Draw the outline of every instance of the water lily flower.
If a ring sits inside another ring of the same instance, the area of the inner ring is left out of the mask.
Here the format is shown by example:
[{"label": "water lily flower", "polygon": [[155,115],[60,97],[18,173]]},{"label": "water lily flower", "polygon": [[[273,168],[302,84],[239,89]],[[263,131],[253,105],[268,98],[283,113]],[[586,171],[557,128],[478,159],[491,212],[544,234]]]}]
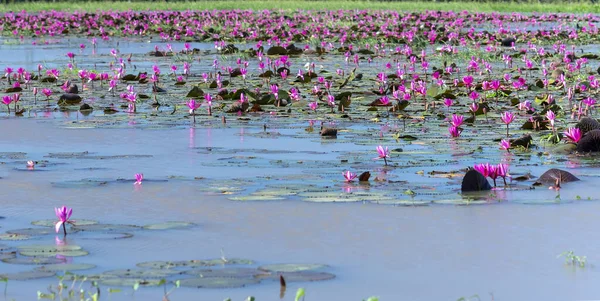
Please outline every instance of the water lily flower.
[{"label": "water lily flower", "polygon": [[354,180],[357,176],[357,174],[350,171],[347,171],[343,173],[343,175],[346,180],[346,182],[350,182]]},{"label": "water lily flower", "polygon": [[56,233],[58,233],[61,226],[63,227],[63,231],[65,236],[67,235],[66,228],[66,223],[73,223],[69,220],[72,214],[72,208],[69,208],[65,206],[64,206],[60,208],[55,208],[55,213],[57,217],[59,220],[55,225],[55,229]]},{"label": "water lily flower", "polygon": [[35,162],[31,160],[27,161],[27,168],[29,169],[33,169],[35,166]]},{"label": "water lily flower", "polygon": [[2,97],[2,101],[7,107],[8,113],[10,116],[10,103],[12,103],[13,99],[11,96],[7,95],[8,96],[4,96]]},{"label": "water lily flower", "polygon": [[[510,176],[508,172],[508,165],[503,163],[501,163],[495,166],[495,175],[498,177],[502,177],[505,186],[507,185],[506,180],[507,177],[511,177]],[[493,178],[494,182],[494,185],[496,185],[495,178]]]},{"label": "water lily flower", "polygon": [[501,115],[501,120],[506,124],[507,132],[507,138],[509,135],[509,125],[514,121],[515,117],[513,113],[506,111],[508,112],[503,112]]},{"label": "water lily flower", "polygon": [[506,150],[508,152],[510,152],[511,145],[510,141],[506,139],[502,139],[500,143],[500,148]]},{"label": "water lily flower", "polygon": [[143,174],[141,173],[136,173],[135,176],[136,182],[135,180],[134,185],[141,185],[142,183],[143,178]]},{"label": "water lily flower", "polygon": [[581,130],[578,128],[568,128],[564,133],[565,137],[569,140],[569,142],[577,144],[581,138],[582,137]]},{"label": "water lily flower", "polygon": [[387,158],[389,158],[389,155],[390,153],[387,146],[384,148],[383,146],[379,145],[376,149],[378,153],[378,157],[374,159],[379,159],[383,158],[384,160],[385,165],[387,166]]},{"label": "water lily flower", "polygon": [[548,110],[546,114],[546,118],[549,120],[552,128],[553,133],[554,132],[554,128],[555,118],[556,118],[555,114],[552,110]]},{"label": "water lily flower", "polygon": [[318,104],[315,100],[315,102],[312,102],[308,104],[309,108],[314,111],[316,111],[317,107],[318,109]]},{"label": "water lily flower", "polygon": [[454,138],[458,138],[462,132],[462,131],[459,127],[451,125],[448,130],[449,130],[450,136]]},{"label": "water lily flower", "polygon": [[452,126],[457,127],[461,126],[463,124],[464,120],[464,116],[460,115],[452,114],[451,122],[450,122]]}]

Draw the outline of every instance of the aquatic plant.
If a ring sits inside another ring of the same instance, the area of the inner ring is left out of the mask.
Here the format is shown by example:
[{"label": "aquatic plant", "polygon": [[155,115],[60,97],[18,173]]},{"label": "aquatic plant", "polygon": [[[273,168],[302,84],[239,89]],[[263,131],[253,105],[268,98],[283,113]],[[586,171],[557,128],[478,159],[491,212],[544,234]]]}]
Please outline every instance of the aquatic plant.
[{"label": "aquatic plant", "polygon": [[142,183],[143,177],[144,177],[142,173],[136,173],[135,176],[135,180],[134,185],[141,185]]},{"label": "aquatic plant", "polygon": [[506,136],[509,137],[509,125],[514,121],[515,117],[513,113],[506,111],[508,112],[504,112],[501,114],[501,118],[502,122],[506,124]]},{"label": "aquatic plant", "polygon": [[191,99],[186,103],[189,109],[189,113],[193,116],[193,122],[195,125],[196,121],[195,114],[195,110],[199,108],[201,105],[201,104],[196,102],[194,99]]},{"label": "aquatic plant", "polygon": [[64,235],[66,236],[67,234],[66,227],[66,223],[71,223],[73,222],[68,220],[70,219],[72,212],[72,208],[68,208],[65,206],[59,208],[55,208],[55,213],[57,217],[59,220],[55,225],[55,229],[56,233],[58,233],[60,229],[61,225],[62,226]]},{"label": "aquatic plant", "polygon": [[587,256],[579,256],[574,254],[574,251],[565,251],[557,256],[557,258],[564,257],[565,257],[565,263],[569,265],[573,265],[578,266],[584,268],[587,262]]},{"label": "aquatic plant", "polygon": [[574,143],[577,144],[580,140],[582,136],[581,131],[579,128],[567,128],[567,130],[563,133],[565,138],[569,141],[568,142]]},{"label": "aquatic plant", "polygon": [[347,171],[343,173],[343,177],[344,176],[346,182],[350,182],[354,180],[357,176],[357,174],[350,171]]},{"label": "aquatic plant", "polygon": [[510,140],[504,139],[502,139],[500,143],[500,148],[507,151],[509,154],[510,152],[511,145]]},{"label": "aquatic plant", "polygon": [[379,156],[374,159],[384,159],[384,163],[387,167],[387,158],[389,158],[390,153],[387,146],[384,149],[384,147],[380,145],[376,148],[378,155]]}]

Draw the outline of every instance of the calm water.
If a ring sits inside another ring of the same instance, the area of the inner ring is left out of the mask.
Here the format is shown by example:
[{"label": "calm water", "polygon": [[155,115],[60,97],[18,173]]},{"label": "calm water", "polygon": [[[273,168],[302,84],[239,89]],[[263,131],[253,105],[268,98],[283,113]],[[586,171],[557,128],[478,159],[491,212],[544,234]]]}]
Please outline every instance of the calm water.
[{"label": "calm water", "polygon": [[[599,298],[597,260],[600,246],[595,239],[599,202],[576,201],[567,204],[535,205],[509,203],[481,206],[451,206],[401,207],[359,203],[345,204],[327,203],[319,204],[297,201],[265,202],[232,202],[221,196],[209,195],[202,191],[203,180],[170,180],[166,182],[145,182],[139,190],[129,183],[112,183],[103,187],[77,188],[52,187],[51,182],[92,178],[131,178],[135,172],[143,172],[147,179],[165,180],[169,176],[254,179],[256,175],[287,171],[203,167],[202,162],[217,159],[198,152],[189,146],[238,147],[264,147],[264,139],[249,136],[240,141],[237,128],[212,128],[210,138],[206,129],[197,129],[192,139],[189,128],[166,130],[116,129],[69,129],[63,127],[65,120],[1,120],[0,151],[25,151],[28,159],[41,160],[49,153],[90,151],[102,155],[144,154],[153,158],[109,159],[105,160],[45,158],[51,163],[35,172],[23,171],[19,160],[2,159],[0,167],[1,215],[7,217],[0,224],[3,230],[29,227],[30,221],[54,217],[53,207],[65,204],[74,208],[74,218],[96,219],[108,223],[144,224],[173,220],[189,221],[199,224],[196,228],[155,232],[139,232],[131,239],[105,241],[68,238],[68,244],[79,244],[91,252],[89,256],[75,258],[74,262],[92,263],[99,266],[90,273],[112,269],[134,267],[135,263],[152,260],[175,260],[219,258],[222,250],[227,257],[250,258],[261,264],[292,262],[314,262],[330,264],[337,278],[330,281],[310,283],[290,283],[286,300],[292,300],[297,287],[306,287],[308,300],[359,300],[375,294],[385,300],[452,300],[477,294],[484,300],[512,300],[578,300]],[[213,290],[180,288],[173,293],[172,300],[221,300],[227,296],[240,301],[252,294],[259,300],[275,300],[279,293],[278,283],[266,283],[241,289]],[[37,291],[56,281],[51,277],[43,280],[10,282],[5,300],[33,300]],[[303,141],[295,146],[293,138],[272,148],[295,147],[299,150],[333,151],[343,146]],[[587,255],[590,266],[579,268],[567,266],[556,255],[571,249],[578,255]],[[161,288],[142,288],[134,294],[136,299],[160,299]],[[0,272],[29,270],[30,266],[0,264]],[[111,300],[133,300],[131,288],[114,295]],[[582,195],[595,178],[586,178],[583,185],[570,186]],[[54,237],[49,236],[36,240],[9,244],[37,243],[54,244]],[[551,199],[554,192],[538,191]],[[85,170],[92,167],[103,167],[98,170]],[[566,187],[562,195],[570,195]]]}]

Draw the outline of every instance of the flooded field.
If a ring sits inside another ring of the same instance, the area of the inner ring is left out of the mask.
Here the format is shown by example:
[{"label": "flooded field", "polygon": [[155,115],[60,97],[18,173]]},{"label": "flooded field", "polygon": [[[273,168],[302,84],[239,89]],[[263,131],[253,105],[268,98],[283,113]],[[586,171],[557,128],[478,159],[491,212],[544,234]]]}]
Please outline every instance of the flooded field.
[{"label": "flooded field", "polygon": [[[20,21],[28,20],[40,26],[49,19],[72,22],[68,15],[4,15],[0,46],[0,65],[6,73],[0,81],[0,131],[0,280],[6,280],[5,300],[29,300],[37,296],[53,299],[46,286],[58,284],[57,274],[67,283],[86,276],[85,288],[96,282],[106,300],[158,299],[168,291],[170,300],[245,298],[294,300],[298,288],[306,289],[306,299],[361,299],[377,295],[383,300],[453,300],[476,295],[482,300],[586,300],[598,298],[596,265],[598,244],[593,241],[599,198],[597,191],[600,138],[596,107],[598,66],[596,16],[542,15],[523,16],[443,14],[432,12],[404,16],[399,23],[416,26],[400,33],[387,28],[386,13],[339,12],[312,16],[230,12],[233,23],[213,20],[211,24],[161,24],[177,15],[138,15],[135,27],[108,28],[121,15],[83,16],[90,32],[69,32],[66,27],[38,30]],[[242,18],[263,18],[280,27],[248,28]],[[243,30],[251,34],[225,38],[223,34]],[[472,190],[468,171],[482,184]],[[286,290],[281,292],[280,275],[287,281]],[[491,32],[488,22],[502,28]],[[327,26],[310,35],[320,23]],[[569,36],[572,45],[560,41]],[[53,208],[67,207],[62,214]]]}]

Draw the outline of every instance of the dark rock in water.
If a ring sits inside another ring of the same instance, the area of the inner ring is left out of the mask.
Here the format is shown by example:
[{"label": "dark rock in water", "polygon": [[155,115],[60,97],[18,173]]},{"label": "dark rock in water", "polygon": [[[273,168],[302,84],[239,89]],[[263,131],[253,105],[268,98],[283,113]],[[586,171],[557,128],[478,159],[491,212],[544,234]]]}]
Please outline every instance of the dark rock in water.
[{"label": "dark rock in water", "polygon": [[600,122],[599,122],[595,119],[587,117],[584,117],[577,123],[575,127],[579,129],[580,129],[582,135],[583,135],[588,132],[596,129],[600,129]]},{"label": "dark rock in water", "polygon": [[273,46],[267,50],[267,55],[285,55],[287,54],[287,50],[284,48],[280,46]]},{"label": "dark rock in water", "polygon": [[516,43],[516,39],[511,37],[509,37],[501,40],[501,45],[505,47],[511,47]]},{"label": "dark rock in water", "polygon": [[65,92],[73,94],[78,94],[79,90],[78,92],[78,86],[76,84],[72,84],[74,85],[69,86],[68,90]]},{"label": "dark rock in water", "polygon": [[166,92],[166,90],[162,88],[157,86],[153,86],[152,91],[157,93],[161,93]]},{"label": "dark rock in water", "polygon": [[359,177],[358,177],[360,182],[368,182],[371,175],[370,172],[366,171],[359,175]]},{"label": "dark rock in water", "polygon": [[329,137],[333,138],[337,137],[337,129],[327,128],[322,128],[320,132],[320,135],[323,137]]},{"label": "dark rock in water", "polygon": [[581,180],[569,172],[562,170],[553,168],[547,171],[543,174],[539,178],[533,185],[550,184],[555,185],[559,188],[561,183],[564,183],[577,181]]},{"label": "dark rock in water", "polygon": [[71,93],[65,93],[59,98],[58,105],[74,105],[79,104],[82,100],[81,96]]},{"label": "dark rock in water", "polygon": [[229,44],[224,47],[223,46],[222,50],[221,50],[223,54],[231,54],[239,52],[239,49],[233,45],[231,44]]},{"label": "dark rock in water", "polygon": [[295,46],[294,44],[291,44],[286,47],[287,53],[291,55],[298,54],[299,54],[303,53],[303,49]]},{"label": "dark rock in water", "polygon": [[464,192],[485,191],[493,189],[492,188],[487,179],[479,172],[474,169],[470,169],[465,175],[463,179],[461,187],[461,191]]},{"label": "dark rock in water", "polygon": [[88,104],[84,104],[80,106],[80,111],[90,111],[94,109]]},{"label": "dark rock in water", "polygon": [[580,153],[596,152],[600,151],[600,129],[596,129],[590,131],[585,134],[577,144],[577,151]]},{"label": "dark rock in water", "polygon": [[511,147],[520,146],[527,148],[529,148],[532,144],[533,139],[532,139],[531,135],[525,135],[525,136],[515,139],[510,139]]},{"label": "dark rock in water", "polygon": [[227,113],[233,113],[242,112],[242,113],[247,111],[249,107],[249,103],[248,102],[240,103],[239,101],[230,105],[229,110],[228,108]]}]

